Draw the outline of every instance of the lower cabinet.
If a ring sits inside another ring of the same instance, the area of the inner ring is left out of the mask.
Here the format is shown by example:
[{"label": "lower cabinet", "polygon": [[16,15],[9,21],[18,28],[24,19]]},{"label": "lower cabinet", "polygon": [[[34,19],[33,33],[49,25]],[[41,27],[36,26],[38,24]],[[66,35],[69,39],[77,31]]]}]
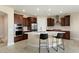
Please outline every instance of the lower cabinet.
[{"label": "lower cabinet", "polygon": [[16,42],[28,39],[28,34],[24,34],[24,35],[14,37],[14,42]]},{"label": "lower cabinet", "polygon": [[23,39],[28,39],[28,34],[24,34],[23,37]]},{"label": "lower cabinet", "polygon": [[64,31],[65,33],[63,37],[65,39],[70,40],[70,31]]},{"label": "lower cabinet", "polygon": [[46,30],[49,31],[56,31],[65,32],[63,36],[63,40],[64,39],[70,40],[70,31],[63,31],[62,29],[62,31],[58,29],[53,29],[55,30]]},{"label": "lower cabinet", "polygon": [[14,37],[14,42],[17,42],[23,40],[23,36],[18,36]]}]

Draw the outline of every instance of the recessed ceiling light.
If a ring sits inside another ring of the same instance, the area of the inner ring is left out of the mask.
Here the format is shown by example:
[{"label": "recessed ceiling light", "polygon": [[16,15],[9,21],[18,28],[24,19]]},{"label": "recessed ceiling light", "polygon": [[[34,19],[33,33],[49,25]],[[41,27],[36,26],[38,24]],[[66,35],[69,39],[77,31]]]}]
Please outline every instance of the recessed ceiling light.
[{"label": "recessed ceiling light", "polygon": [[39,11],[41,9],[37,8],[36,10]]},{"label": "recessed ceiling light", "polygon": [[22,11],[25,12],[24,8]]},{"label": "recessed ceiling light", "polygon": [[51,8],[49,8],[48,11],[51,11]]},{"label": "recessed ceiling light", "polygon": [[59,12],[62,13],[62,11]]}]

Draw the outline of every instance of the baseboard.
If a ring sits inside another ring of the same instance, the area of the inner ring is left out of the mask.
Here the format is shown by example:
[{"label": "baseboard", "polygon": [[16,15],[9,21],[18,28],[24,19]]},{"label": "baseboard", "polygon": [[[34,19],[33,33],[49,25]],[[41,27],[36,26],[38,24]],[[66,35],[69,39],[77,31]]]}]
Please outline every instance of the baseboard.
[{"label": "baseboard", "polygon": [[70,39],[74,40],[79,40],[79,38],[78,38],[73,37],[73,38]]},{"label": "baseboard", "polygon": [[7,45],[8,47],[14,45],[13,41],[12,43],[7,43]]}]

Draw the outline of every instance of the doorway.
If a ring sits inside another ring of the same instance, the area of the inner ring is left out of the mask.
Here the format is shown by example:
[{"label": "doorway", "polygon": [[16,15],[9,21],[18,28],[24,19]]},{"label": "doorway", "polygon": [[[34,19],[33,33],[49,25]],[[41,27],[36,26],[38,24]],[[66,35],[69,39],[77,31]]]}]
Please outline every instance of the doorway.
[{"label": "doorway", "polygon": [[2,47],[7,46],[7,42],[8,42],[7,38],[8,28],[8,24],[7,20],[8,16],[7,18],[8,15],[5,13],[0,11],[0,47]]}]

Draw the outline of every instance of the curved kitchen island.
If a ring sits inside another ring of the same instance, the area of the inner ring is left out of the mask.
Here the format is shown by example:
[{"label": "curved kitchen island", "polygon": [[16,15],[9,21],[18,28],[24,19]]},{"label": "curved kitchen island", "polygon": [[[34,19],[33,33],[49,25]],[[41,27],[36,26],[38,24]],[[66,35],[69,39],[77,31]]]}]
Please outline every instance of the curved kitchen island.
[{"label": "curved kitchen island", "polygon": [[[27,44],[34,47],[39,47],[39,39],[40,33],[48,33],[48,35],[49,47],[51,47],[52,45],[52,40],[53,42],[53,46],[55,46],[56,46],[55,41],[56,41],[55,38],[51,37],[54,36],[56,36],[58,32],[59,33],[63,33],[65,32],[53,31],[47,31],[45,32],[26,32],[23,34],[28,34],[28,37]],[[60,39],[59,44],[61,44],[61,40]],[[45,45],[44,43],[43,45]]]}]

